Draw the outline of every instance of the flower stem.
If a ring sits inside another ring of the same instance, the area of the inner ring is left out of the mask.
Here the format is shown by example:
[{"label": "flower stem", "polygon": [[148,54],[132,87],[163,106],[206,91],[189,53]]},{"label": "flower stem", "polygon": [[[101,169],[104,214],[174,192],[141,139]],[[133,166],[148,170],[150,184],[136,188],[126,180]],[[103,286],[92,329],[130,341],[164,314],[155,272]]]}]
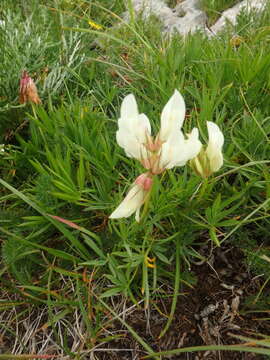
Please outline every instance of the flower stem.
[{"label": "flower stem", "polygon": [[200,202],[204,196],[206,192],[207,186],[208,188],[208,178],[204,178],[202,181],[200,190],[197,198],[197,202]]},{"label": "flower stem", "polygon": [[[149,210],[150,201],[153,189],[153,185],[146,195],[146,199],[145,200],[143,209],[142,214],[140,219],[140,223],[144,223],[147,217],[147,214]],[[154,181],[154,178],[153,179]]]},{"label": "flower stem", "polygon": [[34,104],[31,102],[32,111],[35,119],[37,119],[37,117]]},{"label": "flower stem", "polygon": [[173,320],[174,314],[176,309],[178,294],[179,293],[180,281],[180,243],[178,239],[176,242],[176,260],[175,277],[174,292],[173,297],[170,314],[167,322],[165,326],[161,332],[158,338],[160,339],[167,331],[169,328]]}]

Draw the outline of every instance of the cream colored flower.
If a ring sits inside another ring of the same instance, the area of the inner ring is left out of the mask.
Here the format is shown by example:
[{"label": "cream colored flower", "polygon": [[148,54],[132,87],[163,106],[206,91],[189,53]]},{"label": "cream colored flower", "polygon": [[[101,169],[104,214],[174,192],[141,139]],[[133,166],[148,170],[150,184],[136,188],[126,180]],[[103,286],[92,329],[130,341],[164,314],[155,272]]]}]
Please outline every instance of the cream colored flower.
[{"label": "cream colored flower", "polygon": [[188,139],[185,139],[181,131],[175,132],[168,140],[168,141],[163,144],[161,149],[160,168],[170,169],[176,166],[183,166],[191,159],[195,157],[200,151],[202,145],[199,139],[199,134],[197,128],[193,128],[192,132],[188,137]]},{"label": "cream colored flower", "polygon": [[208,158],[211,172],[215,172],[219,170],[223,164],[223,158],[222,149],[224,142],[224,138],[223,134],[219,128],[218,125],[212,122],[208,121],[207,124],[209,141],[206,150],[206,154]]},{"label": "cream colored flower", "polygon": [[119,128],[116,134],[117,141],[119,145],[125,150],[127,156],[135,158],[140,160],[146,156],[147,152],[145,146],[151,134],[151,128],[149,120],[145,114],[139,114],[137,104],[134,95],[130,94],[125,97],[122,103],[121,108],[120,117],[118,121],[118,126]]},{"label": "cream colored flower", "polygon": [[151,126],[149,120],[145,114],[139,114],[137,104],[134,95],[130,94],[124,98],[121,108],[121,115],[118,121],[117,142],[125,151],[128,156],[138,159],[146,169],[153,174],[157,174],[162,173],[165,169],[169,169],[175,166],[183,166],[188,161],[196,156],[200,150],[201,144],[198,139],[198,130],[194,128],[190,136],[186,140],[181,130],[185,115],[185,103],[183,98],[179,92],[176,90],[165,106],[161,114],[161,126],[160,131],[154,139],[151,135]]},{"label": "cream colored flower", "polygon": [[184,100],[181,94],[175,89],[174,93],[169,100],[163,109],[161,115],[161,126],[160,131],[158,137],[161,142],[166,142],[172,135],[175,131],[178,132],[181,128],[183,124],[185,117],[185,113],[186,109]]},{"label": "cream colored flower", "polygon": [[145,114],[140,114],[137,105],[134,95],[130,94],[125,97],[121,106],[120,117],[118,121],[118,130],[116,136],[119,146],[123,148],[127,156],[138,159],[148,172],[139,176],[122,202],[109,217],[114,219],[117,218],[128,217],[136,212],[136,220],[139,221],[139,213],[141,208],[152,185],[152,176],[161,173],[166,169],[170,169],[176,166],[184,166],[190,160],[197,156],[200,151],[202,145],[199,140],[198,128],[193,128],[191,134],[185,137],[181,130],[185,116],[185,103],[183,98],[179,92],[176,90],[165,106],[161,114],[161,127],[159,132],[155,138],[151,136],[151,126],[149,120]]},{"label": "cream colored flower", "polygon": [[219,128],[218,125],[212,122],[208,121],[207,123],[208,135],[209,140],[206,149],[202,149],[198,155],[193,159],[192,159],[190,163],[192,167],[196,173],[204,178],[208,177],[220,169],[223,164],[223,158],[222,149],[224,142],[224,138],[223,134]]},{"label": "cream colored flower", "polygon": [[141,206],[142,206],[146,198],[147,193],[149,192],[152,186],[152,178],[148,173],[144,173],[139,176],[135,181],[132,187],[124,199],[120,204],[109,217],[113,219],[120,218],[125,218],[130,216],[134,213],[136,213],[135,219],[138,223],[140,219],[139,215]]}]

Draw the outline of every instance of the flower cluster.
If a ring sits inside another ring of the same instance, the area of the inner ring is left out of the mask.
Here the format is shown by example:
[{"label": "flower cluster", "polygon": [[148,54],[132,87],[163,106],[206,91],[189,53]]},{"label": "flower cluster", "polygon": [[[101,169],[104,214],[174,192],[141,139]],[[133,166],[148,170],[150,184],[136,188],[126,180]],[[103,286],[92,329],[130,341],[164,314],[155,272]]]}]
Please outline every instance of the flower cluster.
[{"label": "flower cluster", "polygon": [[121,116],[118,122],[118,130],[116,136],[118,144],[125,150],[127,156],[138,159],[144,167],[153,175],[162,173],[166,169],[170,169],[176,166],[181,166],[185,165],[187,161],[195,157],[199,152],[201,148],[201,144],[198,138],[198,129],[194,128],[186,140],[181,128],[185,117],[185,103],[183,98],[180,93],[176,90],[165,106],[161,114],[161,123],[160,130],[155,139],[151,134],[151,126],[149,120],[145,114],[139,114],[137,104],[134,95],[130,94],[124,98],[121,108]]},{"label": "flower cluster", "polygon": [[123,201],[111,215],[110,218],[117,218],[128,217],[136,211],[136,220],[139,221],[139,212],[141,207],[144,203],[147,195],[151,189],[153,176],[161,173],[176,166],[184,166],[189,160],[196,173],[203,177],[207,177],[220,168],[223,162],[223,158],[221,150],[223,145],[224,140],[223,135],[216,124],[207,121],[209,136],[209,143],[205,151],[199,139],[199,133],[197,128],[193,128],[190,134],[184,135],[181,130],[185,117],[185,103],[183,98],[179,92],[176,90],[165,106],[161,114],[160,132],[154,137],[151,132],[151,126],[149,120],[145,114],[139,113],[137,104],[133,94],[127,95],[122,102],[116,137],[118,145],[123,148],[127,156],[139,160],[142,165],[147,171],[136,179],[131,189]]}]

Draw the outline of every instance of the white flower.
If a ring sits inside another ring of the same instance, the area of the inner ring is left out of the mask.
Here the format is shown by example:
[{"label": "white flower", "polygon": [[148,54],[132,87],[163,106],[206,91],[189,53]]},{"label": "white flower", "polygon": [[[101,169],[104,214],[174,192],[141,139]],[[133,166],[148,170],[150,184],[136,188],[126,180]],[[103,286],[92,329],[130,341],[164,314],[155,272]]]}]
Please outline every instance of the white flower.
[{"label": "white flower", "polygon": [[194,128],[186,141],[183,134],[179,130],[170,136],[169,140],[163,144],[161,150],[160,167],[166,169],[172,168],[176,166],[185,166],[186,162],[195,157],[200,151],[202,145],[199,138],[198,128]]},{"label": "white flower", "polygon": [[223,134],[219,128],[218,125],[212,122],[208,121],[207,124],[209,142],[205,152],[208,158],[210,166],[210,170],[211,172],[215,172],[219,170],[223,164],[223,158],[222,149],[224,142],[224,138]]},{"label": "white flower", "polygon": [[136,212],[136,218],[137,222],[139,220],[137,214],[139,211],[141,206],[142,206],[144,199],[144,190],[140,186],[135,184],[128,193],[126,197],[124,199],[116,209],[110,216],[111,219],[124,218],[122,217],[126,218],[130,216],[134,213]]},{"label": "white flower", "polygon": [[171,136],[175,131],[179,131],[183,124],[185,117],[185,113],[186,109],[184,100],[181,94],[175,89],[174,93],[169,100],[163,109],[161,115],[161,126],[159,136],[159,140],[162,142],[166,142]]},{"label": "white flower", "polygon": [[189,136],[186,140],[181,130],[185,115],[185,103],[183,97],[176,89],[173,94],[165,106],[161,114],[161,126],[160,131],[154,140],[151,136],[151,128],[149,120],[145,114],[139,114],[137,104],[133,94],[126,96],[123,101],[121,108],[121,116],[118,121],[117,142],[125,151],[127,156],[136,158],[141,161],[142,165],[148,170],[154,174],[158,174],[175,166],[181,166],[185,165],[187,161],[195,157],[199,152],[201,148],[201,144],[198,138],[198,131],[195,127]]},{"label": "white flower", "polygon": [[136,159],[140,160],[146,156],[146,149],[144,145],[146,144],[151,134],[151,128],[149,120],[145,114],[139,114],[135,98],[133,94],[128,94],[124,99],[121,106],[121,115],[118,121],[118,125],[119,129],[117,132],[116,136],[118,144],[125,150],[127,156],[136,158]]},{"label": "white flower", "polygon": [[202,149],[198,155],[193,159],[192,159],[190,163],[192,167],[196,173],[204,178],[206,178],[212,174],[220,169],[223,164],[223,158],[222,149],[224,142],[224,138],[223,134],[219,128],[218,125],[212,122],[208,121],[207,123],[208,135],[209,140],[206,149]]},{"label": "white flower", "polygon": [[144,202],[147,194],[150,190],[152,186],[152,178],[148,173],[144,173],[137,177],[132,187],[124,199],[120,204],[109,217],[113,219],[120,218],[126,218],[130,216],[134,213],[136,213],[135,219],[139,223],[139,215],[140,209]]},{"label": "white flower", "polygon": [[139,215],[140,209],[146,200],[147,195],[152,185],[152,176],[161,173],[166,169],[170,169],[176,166],[184,166],[190,160],[197,156],[201,149],[202,145],[199,140],[198,128],[193,128],[192,132],[186,138],[181,130],[185,116],[185,103],[183,98],[179,92],[176,90],[165,106],[161,114],[161,128],[155,139],[151,135],[151,128],[150,123],[146,115],[139,113],[136,101],[133,94],[127,95],[122,102],[120,116],[118,123],[118,130],[116,136],[118,144],[124,149],[127,156],[138,159],[149,172],[139,176],[122,202],[110,216],[111,219],[128,217],[136,213],[135,219],[139,222]]}]

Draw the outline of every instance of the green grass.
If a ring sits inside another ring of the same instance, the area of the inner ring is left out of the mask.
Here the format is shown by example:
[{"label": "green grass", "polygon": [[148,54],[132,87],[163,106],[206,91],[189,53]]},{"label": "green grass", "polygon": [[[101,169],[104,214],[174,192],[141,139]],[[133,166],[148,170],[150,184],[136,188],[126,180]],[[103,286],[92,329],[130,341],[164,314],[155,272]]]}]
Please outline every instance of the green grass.
[{"label": "green grass", "polygon": [[165,2],[169,7],[173,8],[180,2],[177,0],[166,0]]},{"label": "green grass", "polygon": [[208,25],[210,26],[214,24],[220,16],[222,12],[232,7],[238,3],[238,1],[236,0],[201,0],[201,6],[202,8],[206,13],[208,17]]},{"label": "green grass", "polygon": [[[216,245],[232,244],[245,250],[250,268],[269,277],[268,264],[258,256],[268,254],[270,179],[269,175],[270,151],[269,93],[270,89],[269,13],[249,15],[242,13],[235,30],[244,39],[238,48],[231,46],[231,33],[209,40],[199,33],[182,40],[176,36],[169,40],[162,37],[158,23],[154,18],[145,24],[140,18],[116,28],[124,6],[120,1],[101,1],[95,5],[86,1],[16,2],[5,0],[0,4],[0,13],[6,24],[0,35],[1,90],[0,99],[0,135],[5,151],[0,153],[1,189],[0,230],[1,234],[3,289],[10,300],[0,303],[0,310],[15,309],[14,320],[5,326],[14,341],[18,336],[13,327],[39,306],[45,308],[45,319],[40,319],[40,327],[46,323],[59,345],[59,353],[76,357],[67,339],[77,316],[88,334],[79,347],[88,350],[100,342],[110,342],[109,329],[105,338],[103,330],[110,328],[111,317],[119,320],[118,309],[113,308],[111,299],[117,295],[135,304],[141,300],[147,308],[156,296],[162,296],[161,286],[168,283],[174,297],[168,327],[174,314],[180,280],[188,279],[188,265],[199,255],[197,251],[200,245],[208,241]],[[184,126],[185,133],[197,125],[203,135],[202,140],[207,141],[206,120],[215,121],[225,133],[224,167],[206,182],[197,177],[188,166],[167,171],[154,185],[148,216],[141,227],[131,218],[112,221],[107,218],[122,199],[132,182],[143,170],[139,163],[125,156],[124,151],[117,145],[115,137],[121,101],[129,93],[135,93],[140,110],[148,115],[155,130],[159,127],[160,112],[176,88],[185,96],[187,115]],[[43,102],[42,106],[18,105],[18,83],[22,69],[27,70],[34,79]],[[127,324],[123,323],[149,355],[154,352]],[[96,30],[88,25],[88,19],[102,26],[104,30]],[[147,266],[147,257],[155,258],[155,269]],[[224,10],[224,3],[219,2],[214,11]],[[20,353],[27,354],[30,350],[21,344]]]}]

